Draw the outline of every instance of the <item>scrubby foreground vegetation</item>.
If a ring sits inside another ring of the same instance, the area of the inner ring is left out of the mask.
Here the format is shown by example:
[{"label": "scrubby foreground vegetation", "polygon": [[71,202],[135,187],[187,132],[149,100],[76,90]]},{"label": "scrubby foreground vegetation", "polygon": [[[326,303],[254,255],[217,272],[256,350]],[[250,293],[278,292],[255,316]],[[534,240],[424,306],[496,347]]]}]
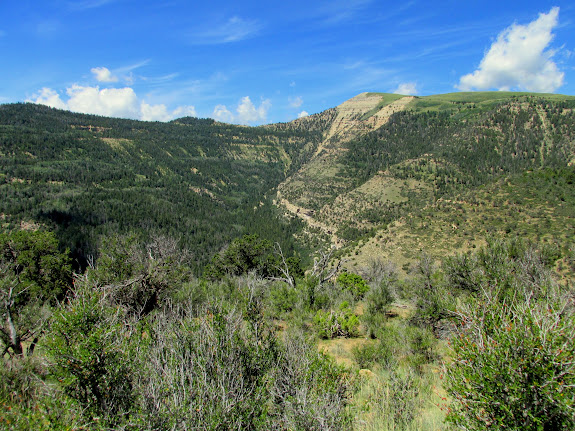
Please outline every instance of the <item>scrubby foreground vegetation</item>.
[{"label": "scrubby foreground vegetation", "polygon": [[280,247],[253,235],[236,239],[227,249],[215,255],[203,278],[196,278],[189,261],[192,256],[167,237],[156,237],[145,243],[135,236],[114,236],[103,240],[99,255],[82,274],[72,274],[68,253],[59,250],[53,233],[20,231],[1,235],[1,322],[0,420],[2,429],[158,429],[284,429],[288,430],[467,429],[569,430],[575,426],[575,323],[573,291],[553,269],[569,250],[515,239],[491,238],[478,252],[451,256],[438,263],[424,254],[408,278],[399,279],[393,264],[374,259],[359,275],[343,271],[330,250],[317,251],[313,267],[305,269],[295,256],[285,256]]}]

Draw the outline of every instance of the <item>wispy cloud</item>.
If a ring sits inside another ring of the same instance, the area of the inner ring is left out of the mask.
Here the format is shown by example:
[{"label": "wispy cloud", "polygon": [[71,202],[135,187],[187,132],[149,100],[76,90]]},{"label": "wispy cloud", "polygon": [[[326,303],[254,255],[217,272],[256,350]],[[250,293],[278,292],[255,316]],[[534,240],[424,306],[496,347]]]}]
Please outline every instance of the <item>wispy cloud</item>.
[{"label": "wispy cloud", "polygon": [[170,82],[177,78],[180,74],[178,73],[171,73],[166,75],[153,77],[141,77],[142,81],[144,81],[149,84],[155,85],[159,85]]},{"label": "wispy cloud", "polygon": [[117,1],[119,0],[85,0],[81,1],[68,2],[68,8],[72,10],[79,11],[97,8]]},{"label": "wispy cloud", "polygon": [[115,69],[118,74],[128,73],[145,66],[149,64],[151,61],[150,59],[146,59],[135,63],[120,67],[116,69]]},{"label": "wispy cloud", "polygon": [[290,97],[288,98],[289,106],[293,108],[298,108],[303,104],[303,100],[301,96],[296,96],[298,97]]},{"label": "wispy cloud", "polygon": [[559,7],[554,7],[547,13],[541,13],[538,18],[527,25],[513,24],[500,33],[497,38],[483,58],[477,70],[461,77],[457,88],[464,91],[493,89],[504,90],[519,89],[540,92],[553,92],[563,85],[564,73],[559,70],[553,58],[557,51],[548,48],[554,36],[552,32],[558,23]]},{"label": "wispy cloud", "polygon": [[110,70],[109,68],[102,66],[95,67],[91,69],[91,72],[98,83],[113,83],[122,81],[127,85],[132,85],[136,79],[136,78],[149,83],[165,82],[174,78],[178,74],[170,74],[160,77],[152,78],[140,76],[136,77],[132,72],[137,69],[149,64],[150,60],[145,60],[140,62],[117,68]]},{"label": "wispy cloud", "polygon": [[244,19],[237,16],[229,18],[226,22],[214,25],[210,28],[190,32],[188,36],[191,43],[201,45],[209,45],[222,44],[241,41],[255,36],[263,29],[263,24],[257,20]]},{"label": "wispy cloud", "polygon": [[349,83],[359,91],[364,91],[373,86],[378,87],[391,76],[392,72],[390,69],[382,67],[376,63],[361,60],[344,64],[343,68],[350,76]]},{"label": "wispy cloud", "polygon": [[352,19],[361,10],[368,6],[373,0],[337,0],[329,2],[327,6],[323,7],[321,11],[326,17],[324,20],[324,24],[337,24]]},{"label": "wispy cloud", "polygon": [[57,34],[61,30],[62,26],[58,20],[52,19],[47,19],[39,22],[36,26],[36,31],[37,35],[43,38],[50,38]]}]

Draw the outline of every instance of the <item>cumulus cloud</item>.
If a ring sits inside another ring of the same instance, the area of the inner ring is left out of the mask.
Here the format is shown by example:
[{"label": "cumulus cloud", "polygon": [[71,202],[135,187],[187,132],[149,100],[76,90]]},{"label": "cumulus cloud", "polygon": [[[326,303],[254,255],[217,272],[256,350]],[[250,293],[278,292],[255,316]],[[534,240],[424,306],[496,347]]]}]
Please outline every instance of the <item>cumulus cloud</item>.
[{"label": "cumulus cloud", "polygon": [[97,81],[99,82],[103,82],[108,83],[115,82],[119,81],[117,77],[113,75],[109,69],[105,67],[96,67],[91,69],[91,71],[94,75]]},{"label": "cumulus cloud", "polygon": [[417,88],[417,84],[413,82],[406,82],[408,83],[403,83],[399,84],[397,88],[395,90],[391,91],[396,94],[407,95],[416,95],[418,92]]},{"label": "cumulus cloud", "polygon": [[74,85],[66,90],[69,99],[67,103],[70,110],[77,112],[96,114],[106,116],[129,118],[140,118],[140,106],[137,96],[133,89],[129,87],[121,88],[100,89],[99,87],[92,87],[86,86]]},{"label": "cumulus cloud", "polygon": [[240,101],[236,109],[236,114],[232,113],[225,105],[217,105],[214,110],[212,117],[217,120],[223,122],[245,124],[262,123],[266,121],[268,112],[271,107],[271,102],[267,99],[261,101],[260,105],[256,107],[248,96],[244,96]]},{"label": "cumulus cloud", "polygon": [[68,108],[65,102],[62,101],[59,94],[55,91],[49,88],[42,88],[37,94],[33,96],[36,100],[27,100],[30,102],[46,105],[54,108],[61,109],[66,109]]},{"label": "cumulus cloud", "polygon": [[564,73],[559,70],[553,59],[556,51],[548,48],[554,36],[552,31],[558,23],[559,7],[554,7],[547,13],[541,13],[538,18],[527,25],[514,24],[500,33],[482,60],[478,69],[472,73],[462,76],[457,88],[464,91],[493,89],[504,90],[516,89],[539,92],[553,92],[563,85]]},{"label": "cumulus cloud", "polygon": [[168,121],[178,117],[189,115],[196,116],[194,106],[181,106],[171,111],[163,104],[151,105],[139,99],[133,89],[129,87],[121,88],[107,88],[101,89],[97,86],[93,87],[74,84],[66,90],[67,100],[62,99],[59,93],[49,88],[42,88],[29,102],[47,105],[55,108],[68,110],[76,112],[113,117],[128,118],[150,121]]},{"label": "cumulus cloud", "polygon": [[271,102],[267,99],[262,101],[257,109],[248,96],[241,98],[240,104],[239,104],[237,109],[238,117],[240,123],[245,124],[256,122],[261,122],[265,121],[267,117],[267,113],[271,106]]},{"label": "cumulus cloud", "polygon": [[212,115],[215,120],[228,123],[230,123],[234,122],[234,116],[231,111],[229,111],[225,105],[217,105],[214,109],[214,111]]},{"label": "cumulus cloud", "polygon": [[146,121],[170,121],[176,118],[186,117],[189,116],[193,117],[198,116],[194,106],[180,106],[170,112],[164,104],[150,105],[145,102],[141,102],[141,115],[140,119]]},{"label": "cumulus cloud", "polygon": [[298,97],[289,97],[288,100],[290,107],[297,108],[298,108],[303,104],[303,100],[301,96],[296,96]]},{"label": "cumulus cloud", "polygon": [[306,110],[302,111],[298,114],[297,118],[303,118],[309,116],[309,114]]}]

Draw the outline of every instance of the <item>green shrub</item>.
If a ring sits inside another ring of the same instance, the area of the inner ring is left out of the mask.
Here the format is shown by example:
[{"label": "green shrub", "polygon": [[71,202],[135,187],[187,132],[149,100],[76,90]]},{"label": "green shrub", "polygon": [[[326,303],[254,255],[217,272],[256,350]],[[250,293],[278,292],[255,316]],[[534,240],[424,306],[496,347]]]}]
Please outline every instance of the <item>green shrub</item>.
[{"label": "green shrub", "polygon": [[570,312],[566,314],[563,305],[544,302],[535,304],[525,300],[510,302],[500,302],[491,297],[486,297],[461,312],[461,328],[453,339],[454,362],[446,367],[448,392],[455,401],[448,419],[455,424],[473,429],[560,430],[571,430],[575,425],[575,371],[572,364],[575,353],[575,320]]},{"label": "green shrub", "polygon": [[268,258],[271,252],[272,243],[267,240],[260,239],[257,235],[244,235],[243,237],[234,239],[225,250],[217,254],[213,257],[211,263],[204,269],[204,276],[208,279],[213,281],[228,276],[247,274],[249,272],[254,271],[263,276],[267,276],[270,269],[268,266]]},{"label": "green shrub", "polygon": [[389,307],[393,300],[390,287],[390,280],[386,278],[383,279],[374,287],[368,292],[365,298],[366,308],[364,315],[362,317],[368,337],[375,338],[378,331],[384,324],[387,319],[386,313],[389,311]]},{"label": "green shrub", "polygon": [[271,288],[270,293],[270,300],[272,305],[276,312],[280,313],[289,312],[293,310],[296,306],[298,304],[301,293],[300,291],[295,289],[284,283],[280,283],[282,284],[277,284]]},{"label": "green shrub", "polygon": [[404,429],[413,421],[417,412],[418,404],[418,399],[419,389],[416,378],[410,372],[403,375],[392,372],[390,375],[390,380],[389,387],[390,391],[393,395],[390,399],[391,403],[390,410],[393,416],[394,422],[397,428]]},{"label": "green shrub", "polygon": [[423,365],[430,363],[438,357],[435,352],[436,338],[430,329],[410,326],[406,328],[406,332],[408,347],[408,361],[412,368],[419,373],[423,373]]},{"label": "green shrub", "polygon": [[362,298],[369,289],[369,287],[365,280],[359,275],[351,273],[346,272],[342,272],[337,278],[337,283],[342,286],[343,290],[348,290],[353,296],[357,300]]},{"label": "green shrub", "polygon": [[388,279],[384,279],[373,288],[369,292],[366,296],[367,312],[370,314],[384,314],[388,312],[390,304],[393,302],[393,296],[391,292],[391,288],[390,283]]},{"label": "green shrub", "polygon": [[340,305],[339,310],[332,310],[328,311],[318,310],[314,318],[314,323],[316,327],[318,335],[322,338],[329,339],[341,336],[346,337],[356,336],[358,334],[359,320],[350,308],[348,303],[344,301]]},{"label": "green shrub", "polygon": [[33,357],[31,358],[0,358],[0,430],[37,430],[41,431],[75,429],[79,426],[80,415],[58,390],[54,389],[52,385],[47,384],[48,371],[41,361]]},{"label": "green shrub", "polygon": [[[0,347],[3,357],[6,353],[16,356],[31,355],[43,332],[45,324],[49,317],[53,306],[63,299],[72,283],[72,274],[70,260],[67,253],[61,253],[58,248],[58,242],[53,232],[42,232],[16,231],[9,233],[0,233]],[[24,351],[24,343],[28,345],[27,352]]]},{"label": "green shrub", "polygon": [[175,287],[191,280],[188,252],[178,247],[177,241],[172,238],[161,236],[153,236],[149,242],[143,246],[135,235],[125,236],[114,235],[103,240],[99,258],[95,269],[88,270],[89,277],[106,286],[108,302],[122,306],[131,316],[142,317],[148,314],[161,305],[163,301],[173,293]]},{"label": "green shrub", "polygon": [[54,364],[51,372],[62,386],[65,394],[78,403],[88,420],[99,420],[111,426],[116,426],[122,422],[129,413],[133,404],[132,381],[128,358],[126,355],[119,310],[109,309],[103,302],[101,292],[87,288],[82,292],[77,292],[77,296],[63,309],[55,313],[47,343],[48,353]]},{"label": "green shrub", "polygon": [[556,250],[542,247],[543,255],[532,245],[520,240],[503,241],[492,238],[479,252],[466,274],[461,271],[458,284],[469,285],[469,279],[473,277],[473,284],[481,287],[477,294],[468,298],[455,313],[459,322],[452,340],[452,363],[446,366],[446,388],[453,401],[448,420],[460,427],[470,429],[554,430],[571,429],[575,426],[575,370],[573,364],[575,353],[575,320],[572,306],[550,276],[549,267],[557,257]]},{"label": "green shrub", "polygon": [[372,368],[376,363],[386,369],[392,368],[395,363],[393,356],[393,352],[390,346],[378,339],[376,342],[353,348],[352,353],[355,361],[361,369]]}]

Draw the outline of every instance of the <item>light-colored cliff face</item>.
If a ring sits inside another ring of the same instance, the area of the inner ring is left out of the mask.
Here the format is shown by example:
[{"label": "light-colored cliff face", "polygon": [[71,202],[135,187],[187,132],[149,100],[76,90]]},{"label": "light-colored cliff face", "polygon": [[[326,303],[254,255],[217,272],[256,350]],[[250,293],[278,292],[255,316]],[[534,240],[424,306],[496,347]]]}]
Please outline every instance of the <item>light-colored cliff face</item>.
[{"label": "light-colored cliff face", "polygon": [[324,142],[328,142],[334,138],[339,142],[343,142],[358,135],[378,128],[385,124],[393,113],[403,110],[413,99],[413,97],[403,97],[384,106],[367,118],[364,118],[367,113],[376,109],[382,100],[382,95],[375,93],[362,93],[336,107],[337,115],[325,137]]},{"label": "light-colored cliff face", "polygon": [[319,213],[330,213],[329,204],[321,203],[327,201],[331,202],[348,188],[348,181],[337,174],[340,169],[337,158],[346,150],[345,143],[356,137],[377,129],[387,123],[394,113],[404,110],[414,98],[410,97],[392,96],[389,103],[385,104],[385,95],[374,93],[363,93],[335,107],[336,113],[320,144],[309,162],[298,171],[279,185],[277,202],[281,204],[283,208],[304,220],[311,227],[318,227],[330,236],[333,244],[337,246],[341,245],[341,241],[335,236],[336,227],[320,222],[316,218]]},{"label": "light-colored cliff face", "polygon": [[381,95],[371,95],[367,93],[362,93],[336,107],[337,115],[333,122],[324,139],[326,143],[335,138],[339,141],[343,140],[347,137],[355,136],[358,131],[362,131],[370,128],[362,118],[366,113],[376,108],[381,100]]},{"label": "light-colored cliff face", "polygon": [[402,111],[406,109],[408,105],[415,98],[412,96],[407,96],[393,102],[389,104],[384,106],[374,114],[365,121],[370,125],[372,129],[376,129],[382,126],[387,123],[389,119],[394,113]]}]

